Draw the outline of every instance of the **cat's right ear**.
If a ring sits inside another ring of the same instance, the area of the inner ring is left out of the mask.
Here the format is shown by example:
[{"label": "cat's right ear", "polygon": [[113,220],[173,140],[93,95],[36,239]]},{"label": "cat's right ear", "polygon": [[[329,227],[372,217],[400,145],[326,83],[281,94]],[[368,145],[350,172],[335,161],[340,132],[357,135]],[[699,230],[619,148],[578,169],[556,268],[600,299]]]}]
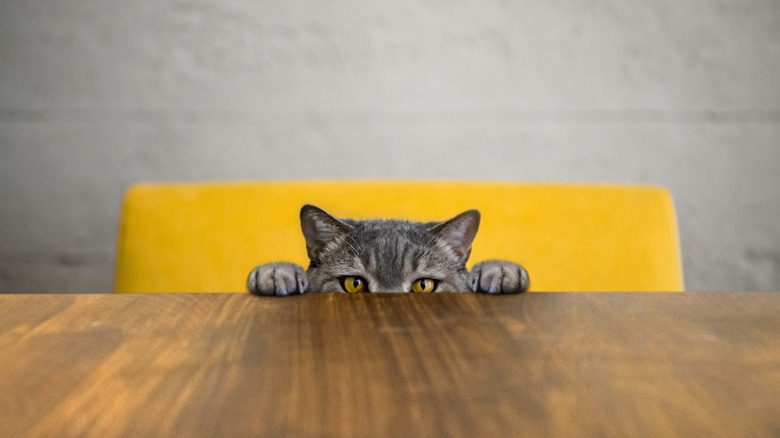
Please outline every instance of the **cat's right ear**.
[{"label": "cat's right ear", "polygon": [[307,250],[310,260],[314,262],[319,261],[319,254],[326,245],[340,235],[345,233],[350,230],[351,226],[332,216],[323,210],[310,204],[307,204],[302,207],[300,214],[301,224],[302,231],[307,245]]}]

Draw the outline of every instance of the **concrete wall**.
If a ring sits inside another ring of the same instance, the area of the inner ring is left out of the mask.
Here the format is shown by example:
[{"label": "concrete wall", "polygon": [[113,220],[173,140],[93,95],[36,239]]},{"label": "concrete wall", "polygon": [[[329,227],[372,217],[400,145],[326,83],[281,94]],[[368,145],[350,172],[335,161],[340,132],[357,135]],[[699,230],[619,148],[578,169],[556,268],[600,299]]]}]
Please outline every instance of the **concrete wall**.
[{"label": "concrete wall", "polygon": [[5,0],[0,3],[0,292],[98,292],[111,290],[117,212],[123,188],[138,180],[262,179],[354,177],[657,183],[670,187],[677,201],[688,289],[780,289],[780,3],[776,0],[585,0],[565,2],[473,0],[325,1],[73,0]]}]

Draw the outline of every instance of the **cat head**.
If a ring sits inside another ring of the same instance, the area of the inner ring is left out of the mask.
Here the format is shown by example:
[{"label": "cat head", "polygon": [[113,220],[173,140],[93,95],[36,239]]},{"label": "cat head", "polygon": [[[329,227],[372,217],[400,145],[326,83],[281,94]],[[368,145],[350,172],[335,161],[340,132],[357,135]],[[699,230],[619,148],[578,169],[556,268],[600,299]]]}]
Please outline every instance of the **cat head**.
[{"label": "cat head", "polygon": [[323,210],[312,205],[305,205],[301,210],[301,224],[310,261],[308,272],[311,292],[401,292],[468,291],[466,262],[469,257],[473,240],[478,230],[480,215],[477,210],[466,211],[446,221],[425,223],[397,220],[356,220],[335,218]]}]

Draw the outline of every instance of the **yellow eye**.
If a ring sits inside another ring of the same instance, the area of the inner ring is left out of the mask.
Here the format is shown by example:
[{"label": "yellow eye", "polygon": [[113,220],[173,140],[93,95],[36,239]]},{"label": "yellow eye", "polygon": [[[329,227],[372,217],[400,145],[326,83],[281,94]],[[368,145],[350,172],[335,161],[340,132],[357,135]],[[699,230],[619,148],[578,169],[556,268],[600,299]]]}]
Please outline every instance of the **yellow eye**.
[{"label": "yellow eye", "polygon": [[423,278],[416,281],[412,284],[412,292],[417,293],[430,293],[434,291],[436,287],[436,281],[432,279],[427,278]]},{"label": "yellow eye", "polygon": [[351,276],[343,278],[342,285],[345,291],[349,293],[358,293],[364,291],[366,282],[363,278],[354,276]]}]

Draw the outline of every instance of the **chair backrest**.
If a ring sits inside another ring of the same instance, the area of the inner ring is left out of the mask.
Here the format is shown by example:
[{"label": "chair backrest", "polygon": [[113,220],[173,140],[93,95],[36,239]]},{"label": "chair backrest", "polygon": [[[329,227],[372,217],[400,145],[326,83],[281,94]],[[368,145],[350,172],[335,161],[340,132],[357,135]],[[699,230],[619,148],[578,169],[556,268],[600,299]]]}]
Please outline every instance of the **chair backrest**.
[{"label": "chair backrest", "polygon": [[127,189],[120,219],[115,292],[245,292],[245,277],[254,266],[266,262],[283,260],[309,266],[299,220],[300,207],[306,203],[317,205],[335,216],[354,219],[397,218],[425,221],[444,220],[472,207],[481,210],[482,219],[468,266],[485,259],[507,259],[523,264],[530,274],[532,291],[681,291],[684,287],[677,224],[673,201],[667,190],[657,187],[633,186],[419,182],[276,182],[264,183],[140,184]]}]

